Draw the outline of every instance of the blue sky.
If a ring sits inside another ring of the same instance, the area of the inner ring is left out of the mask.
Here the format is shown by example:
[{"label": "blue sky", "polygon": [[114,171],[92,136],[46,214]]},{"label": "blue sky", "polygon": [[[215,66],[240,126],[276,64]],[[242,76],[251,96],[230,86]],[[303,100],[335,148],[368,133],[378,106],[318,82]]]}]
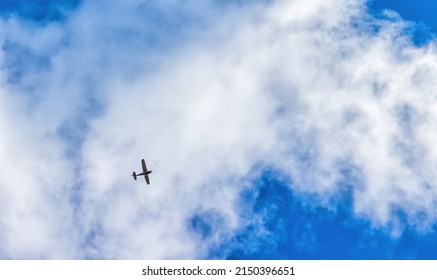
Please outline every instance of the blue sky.
[{"label": "blue sky", "polygon": [[[108,1],[103,7],[98,0],[66,1],[0,1],[1,78],[0,87],[0,178],[0,259],[437,259],[436,171],[437,155],[434,144],[437,139],[437,83],[436,20],[437,4],[432,1],[315,1],[295,0],[259,1]],[[142,157],[153,171],[150,188],[129,177],[132,171],[139,170]]]},{"label": "blue sky", "polygon": [[429,0],[413,1],[402,1],[380,0],[375,0],[370,3],[370,7],[377,9],[390,9],[395,11],[399,13],[405,19],[425,24],[431,30],[435,32],[437,25],[437,20],[434,15],[437,8],[437,4],[433,1]]},{"label": "blue sky", "polygon": [[435,17],[435,13],[437,10],[437,2],[429,0],[413,1],[409,1],[405,0],[401,1],[381,0],[376,0],[369,2],[369,7],[377,13],[381,10],[388,9],[395,11],[401,15],[404,19],[415,22],[417,25],[414,38],[416,43],[421,44],[428,41],[435,36],[437,28],[437,18]]}]

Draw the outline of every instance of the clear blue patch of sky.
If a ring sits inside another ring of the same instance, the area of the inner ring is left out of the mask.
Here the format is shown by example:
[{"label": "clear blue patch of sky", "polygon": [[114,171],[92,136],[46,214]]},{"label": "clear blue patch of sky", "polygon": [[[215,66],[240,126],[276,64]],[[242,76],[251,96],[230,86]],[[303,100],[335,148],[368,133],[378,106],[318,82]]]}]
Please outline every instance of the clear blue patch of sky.
[{"label": "clear blue patch of sky", "polygon": [[413,21],[417,24],[412,32],[413,32],[413,42],[418,45],[421,45],[428,42],[432,39],[436,37],[437,31],[437,1],[433,0],[369,0],[368,6],[372,12],[376,15],[380,14],[382,10],[387,9],[392,10],[401,15],[401,17],[409,21]]},{"label": "clear blue patch of sky", "polygon": [[[240,216],[250,222],[245,227],[222,243],[215,246],[211,250],[209,258],[246,259],[393,259],[437,259],[437,235],[435,226],[432,232],[424,233],[419,233],[414,228],[407,225],[402,211],[398,211],[398,220],[406,226],[401,236],[395,238],[389,234],[388,230],[373,227],[368,220],[356,216],[353,211],[352,187],[345,185],[339,187],[343,190],[336,199],[339,207],[334,211],[317,205],[313,197],[296,193],[288,187],[289,183],[279,178],[277,172],[265,171],[252,187],[245,190],[241,193],[239,205]],[[202,228],[211,229],[211,225],[202,224]]]},{"label": "clear blue patch of sky", "polygon": [[37,22],[44,23],[46,22],[63,20],[68,13],[70,11],[76,8],[81,2],[81,0],[34,0],[30,1],[22,0],[0,0],[0,15],[3,17],[7,17],[16,16],[20,18]]}]

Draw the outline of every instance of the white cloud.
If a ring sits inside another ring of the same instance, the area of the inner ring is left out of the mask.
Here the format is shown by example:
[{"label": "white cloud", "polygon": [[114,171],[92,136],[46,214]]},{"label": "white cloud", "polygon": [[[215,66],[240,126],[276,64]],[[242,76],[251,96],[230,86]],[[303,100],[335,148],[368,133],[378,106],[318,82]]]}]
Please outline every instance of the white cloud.
[{"label": "white cloud", "polygon": [[[3,90],[0,105],[2,139],[0,143],[0,175],[1,217],[0,224],[2,229],[1,238],[2,242],[1,248],[2,254],[7,258],[70,258],[76,256],[78,239],[72,224],[72,208],[69,202],[69,190],[73,182],[68,163],[61,153],[63,145],[44,124],[33,120],[22,108],[21,102],[14,102],[17,97]],[[22,113],[17,115],[17,108]]]},{"label": "white cloud", "polygon": [[[199,9],[195,0],[185,6],[168,1],[143,7],[141,1],[109,3],[96,12],[98,2],[88,1],[65,22],[35,28],[17,21],[4,21],[3,42],[14,42],[36,57],[44,58],[49,66],[40,68],[23,67],[25,71],[14,84],[2,83],[0,128],[4,135],[0,141],[0,163],[2,203],[0,207],[2,252],[10,258],[200,258],[206,256],[209,247],[230,236],[242,223],[235,211],[235,203],[242,188],[248,186],[244,178],[256,164],[262,163],[279,169],[293,181],[292,187],[299,191],[319,193],[322,201],[337,191],[337,184],[345,179],[341,169],[354,167],[359,184],[353,186],[354,206],[357,214],[366,216],[376,225],[396,225],[395,208],[406,212],[410,223],[423,227],[435,221],[434,205],[437,200],[435,188],[437,154],[433,146],[437,137],[435,125],[437,84],[434,79],[437,69],[435,42],[417,49],[401,33],[404,24],[400,19],[376,20],[367,15],[361,1],[300,1],[296,0],[222,8],[217,12],[217,4],[211,1]],[[215,232],[199,243],[195,233],[189,228],[190,220],[198,212],[206,214]],[[150,188],[128,176],[134,170],[138,170],[143,156],[153,171]],[[1,57],[5,65],[18,55],[7,51]],[[12,73],[10,64],[3,71],[4,81]],[[159,26],[151,18],[162,19],[164,13],[166,20]],[[70,133],[76,137],[69,143]]]}]

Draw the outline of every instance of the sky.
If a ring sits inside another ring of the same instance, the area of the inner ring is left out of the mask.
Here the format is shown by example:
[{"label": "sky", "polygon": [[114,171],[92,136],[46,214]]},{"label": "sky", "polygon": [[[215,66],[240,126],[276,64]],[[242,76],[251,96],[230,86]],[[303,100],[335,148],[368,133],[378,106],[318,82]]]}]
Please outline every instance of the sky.
[{"label": "sky", "polygon": [[[228,0],[143,0],[111,1],[89,0],[9,1],[0,1],[0,259],[437,259],[437,148],[437,40],[437,3],[429,0],[258,0],[250,1]],[[149,186],[131,177],[133,171],[140,172],[143,157],[152,171]]]}]

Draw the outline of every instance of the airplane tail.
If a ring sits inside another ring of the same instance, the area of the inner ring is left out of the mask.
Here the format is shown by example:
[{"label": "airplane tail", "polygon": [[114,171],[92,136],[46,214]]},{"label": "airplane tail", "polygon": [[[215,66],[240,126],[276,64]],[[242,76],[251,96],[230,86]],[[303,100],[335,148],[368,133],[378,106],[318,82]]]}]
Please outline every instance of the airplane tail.
[{"label": "airplane tail", "polygon": [[134,180],[137,180],[137,176],[135,172],[134,171],[132,175],[134,178]]}]

